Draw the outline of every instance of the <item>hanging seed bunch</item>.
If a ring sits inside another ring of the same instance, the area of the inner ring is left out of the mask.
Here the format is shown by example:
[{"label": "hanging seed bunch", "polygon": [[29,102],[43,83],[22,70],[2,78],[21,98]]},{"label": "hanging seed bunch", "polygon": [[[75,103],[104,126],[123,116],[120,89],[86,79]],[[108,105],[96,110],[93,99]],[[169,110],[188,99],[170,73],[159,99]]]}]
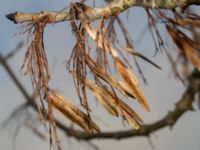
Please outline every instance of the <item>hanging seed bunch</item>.
[{"label": "hanging seed bunch", "polygon": [[[32,18],[32,22],[28,24],[26,30],[28,33],[28,46],[24,61],[22,68],[31,78],[36,97],[40,96],[40,101],[36,102],[40,113],[41,119],[44,120],[47,112],[50,124],[53,125],[52,133],[55,133],[55,124],[53,114],[54,109],[59,111],[67,118],[86,131],[92,133],[100,132],[100,129],[92,119],[91,114],[93,110],[89,104],[87,93],[91,93],[95,98],[109,114],[116,117],[121,117],[129,125],[136,129],[140,128],[143,121],[141,117],[133,110],[132,106],[125,103],[130,100],[139,103],[142,108],[149,113],[150,108],[146,98],[143,93],[140,87],[139,82],[131,65],[128,59],[124,54],[132,54],[137,70],[145,83],[146,81],[143,71],[140,67],[136,57],[142,59],[160,70],[162,68],[139,52],[135,50],[133,43],[125,26],[121,20],[117,15],[106,20],[106,10],[102,15],[99,24],[92,24],[91,16],[87,17],[93,9],[81,3],[72,3],[70,7],[68,18],[69,18],[72,30],[76,39],[76,42],[72,50],[71,55],[66,65],[69,72],[72,76],[77,94],[84,111],[82,111],[57,92],[53,91],[49,85],[49,81],[51,78],[43,40],[43,35],[46,24],[52,22],[51,14],[45,12],[38,17]],[[191,66],[200,70],[199,49],[199,37],[200,17],[194,13],[187,12],[183,13],[175,11],[168,15],[164,11],[145,9],[148,16],[148,24],[156,49],[155,54],[164,51],[171,64],[175,74],[181,81],[185,82],[184,77],[186,78]],[[163,24],[172,41],[176,46],[179,57],[177,63],[172,56],[167,48],[160,31],[157,24]],[[118,35],[115,29],[116,24],[121,29],[125,44],[124,47],[118,38]],[[184,72],[180,75],[178,67]],[[115,13],[119,12],[116,7]],[[112,73],[113,69],[117,73]],[[44,104],[48,105],[47,109]],[[186,29],[188,34],[185,34]],[[194,34],[190,35],[190,32]]]},{"label": "hanging seed bunch", "polygon": [[[149,28],[151,31],[152,36],[156,47],[156,53],[160,51],[160,52],[164,51],[172,67],[173,71],[173,72],[177,78],[185,84],[187,80],[188,76],[192,72],[193,68],[196,68],[199,72],[200,70],[200,61],[199,54],[200,46],[199,48],[200,40],[200,36],[199,32],[200,28],[200,16],[196,12],[189,8],[185,8],[181,9],[168,12],[161,10],[153,11],[155,10],[146,9],[147,14],[148,16]],[[177,55],[178,53],[177,59],[173,57],[172,52],[168,46],[169,44],[164,41],[162,37],[161,31],[159,29],[158,25],[163,25],[163,26],[171,39],[170,40],[173,44],[177,50]]]},{"label": "hanging seed bunch", "polygon": [[[91,109],[88,105],[87,95],[87,91],[91,91],[97,100],[111,115],[116,116],[120,116],[130,125],[137,129],[138,129],[143,121],[137,113],[129,106],[119,98],[118,93],[123,94],[123,100],[136,100],[142,107],[146,112],[150,111],[150,109],[146,99],[139,86],[139,83],[135,75],[132,70],[128,67],[127,62],[122,59],[121,58],[114,46],[110,41],[110,38],[106,35],[104,27],[104,20],[103,15],[98,30],[93,27],[92,26],[85,12],[88,12],[90,8],[82,4],[78,3],[71,6],[70,14],[72,18],[71,19],[71,25],[75,36],[77,41],[72,51],[72,54],[68,63],[67,66],[68,69],[73,76],[74,81],[77,92],[82,105],[87,111],[89,115]],[[87,38],[94,40],[93,41],[96,46],[96,55],[94,56],[89,47]],[[118,79],[110,73],[110,66],[114,66],[120,79]],[[148,60],[153,64],[155,63]]]}]

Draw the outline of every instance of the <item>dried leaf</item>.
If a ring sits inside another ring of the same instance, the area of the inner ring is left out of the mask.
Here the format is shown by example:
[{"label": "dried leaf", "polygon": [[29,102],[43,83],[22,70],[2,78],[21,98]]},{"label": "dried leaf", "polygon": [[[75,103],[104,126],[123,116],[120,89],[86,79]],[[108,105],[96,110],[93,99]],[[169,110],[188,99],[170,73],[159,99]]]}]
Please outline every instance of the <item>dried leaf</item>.
[{"label": "dried leaf", "polygon": [[120,59],[116,57],[115,60],[115,65],[116,69],[120,75],[125,84],[130,88],[130,90],[136,99],[140,104],[143,108],[144,110],[149,112],[150,110],[150,109],[145,97],[144,96],[139,87],[139,84],[137,79],[133,73],[126,67]]},{"label": "dried leaf", "polygon": [[169,19],[169,21],[170,21],[174,24],[176,24],[182,26],[189,26],[198,27],[199,29],[200,25],[200,21],[199,18],[186,17],[188,18],[184,18],[173,20],[175,19]]},{"label": "dried leaf", "polygon": [[144,122],[143,121],[141,117],[131,108],[125,103],[122,101],[112,92],[106,87],[100,87],[96,85],[91,81],[87,79],[86,80],[86,84],[90,90],[92,90],[93,93],[102,106],[111,114],[115,116],[116,116],[120,115],[124,117],[124,118],[127,122],[130,125],[137,129],[140,127],[140,123]]},{"label": "dried leaf", "polygon": [[124,96],[127,96],[131,98],[134,98],[134,94],[133,96],[132,93],[129,89],[129,87],[127,87],[127,85],[122,82],[119,81],[114,77],[106,72],[106,70],[102,68],[97,64],[95,64],[95,62],[88,56],[86,60],[87,60],[88,67],[93,71],[94,76],[98,77],[105,81],[113,87],[120,91]]},{"label": "dried leaf", "polygon": [[163,69],[158,65],[156,64],[152,61],[140,53],[136,51],[135,51],[132,49],[128,47],[126,47],[122,49],[129,53],[133,55],[134,56],[140,57],[140,58],[149,63],[158,69]]},{"label": "dried leaf", "polygon": [[120,106],[132,117],[136,120],[141,123],[143,123],[143,119],[132,109],[125,103],[122,101],[120,101]]},{"label": "dried leaf", "polygon": [[113,97],[111,97],[104,92],[106,91],[102,91],[104,90],[98,87],[91,81],[87,79],[85,81],[87,87],[92,91],[94,95],[103,107],[111,114],[115,116],[118,116],[118,113],[115,106],[113,106],[113,104],[109,102],[112,98]]},{"label": "dried leaf", "polygon": [[88,132],[100,132],[100,130],[98,126],[91,120],[89,119],[87,115],[80,110],[75,106],[65,99],[63,96],[56,92],[53,92],[50,96],[49,94],[49,99],[50,99],[53,106],[57,109],[65,116],[73,122],[75,123],[82,128]]},{"label": "dried leaf", "polygon": [[136,129],[139,129],[140,127],[139,123],[128,114],[123,111],[122,113],[124,114],[124,118],[126,119],[127,123]]},{"label": "dried leaf", "polygon": [[193,49],[194,49],[190,43],[191,38],[190,40],[185,34],[184,34],[179,30],[176,31],[168,26],[167,25],[167,30],[169,34],[179,50],[187,60],[191,62],[195,68],[196,67],[200,72],[200,60],[198,56],[194,51]]}]

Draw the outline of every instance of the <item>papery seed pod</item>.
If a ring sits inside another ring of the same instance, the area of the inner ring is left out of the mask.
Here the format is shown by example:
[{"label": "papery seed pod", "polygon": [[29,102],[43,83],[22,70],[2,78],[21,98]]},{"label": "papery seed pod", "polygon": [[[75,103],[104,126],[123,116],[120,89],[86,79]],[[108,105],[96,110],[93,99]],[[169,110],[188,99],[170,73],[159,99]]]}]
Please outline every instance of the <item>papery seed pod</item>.
[{"label": "papery seed pod", "polygon": [[118,72],[120,76],[124,82],[130,89],[130,90],[136,99],[138,101],[145,111],[149,112],[150,110],[150,109],[145,97],[144,96],[141,90],[140,90],[138,81],[134,74],[126,67],[120,59],[116,57],[114,60],[115,62],[115,67]]},{"label": "papery seed pod", "polygon": [[100,132],[100,130],[98,126],[91,120],[89,119],[87,115],[80,110],[74,105],[72,104],[63,97],[63,96],[56,92],[54,92],[50,95],[49,96],[50,101],[51,99],[51,104],[58,110],[66,117],[88,132]]}]

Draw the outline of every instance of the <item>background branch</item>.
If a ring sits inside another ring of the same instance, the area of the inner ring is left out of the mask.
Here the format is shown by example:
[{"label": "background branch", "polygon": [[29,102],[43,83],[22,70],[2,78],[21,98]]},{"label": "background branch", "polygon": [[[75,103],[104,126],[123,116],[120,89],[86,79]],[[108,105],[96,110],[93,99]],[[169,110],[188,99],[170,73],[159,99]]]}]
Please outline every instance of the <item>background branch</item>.
[{"label": "background branch", "polygon": [[[165,116],[161,119],[151,124],[143,125],[140,129],[136,130],[132,129],[132,130],[123,131],[105,132],[94,134],[90,134],[86,132],[68,127],[64,124],[57,120],[56,119],[56,124],[58,128],[64,132],[68,136],[70,136],[80,140],[104,139],[122,139],[139,136],[148,136],[152,133],[158,130],[168,126],[171,127],[177,122],[180,117],[188,111],[193,110],[192,107],[193,102],[195,98],[195,94],[200,91],[200,73],[196,70],[190,75],[189,79],[189,83],[188,86],[186,90],[180,99],[176,104],[176,105],[175,109],[171,111]],[[0,64],[2,64],[4,68],[7,72],[20,91],[30,105],[26,105],[28,106],[32,106],[37,112],[37,106],[34,102],[33,97],[29,96],[27,92],[22,85],[18,80],[10,67],[7,63],[5,58],[0,54]]]},{"label": "background branch", "polygon": [[75,137],[79,139],[89,140],[102,138],[105,139],[121,139],[139,136],[148,136],[152,133],[158,130],[168,126],[171,127],[177,122],[180,117],[188,111],[193,110],[192,104],[195,99],[195,95],[200,89],[200,74],[199,72],[195,70],[190,77],[190,82],[187,89],[186,90],[179,101],[177,102],[175,106],[176,106],[174,110],[171,111],[165,116],[161,119],[151,124],[141,126],[141,128],[137,130],[133,129],[125,131],[113,132],[104,132],[92,135],[85,132],[78,132],[75,130],[71,130],[71,131],[70,135]]}]

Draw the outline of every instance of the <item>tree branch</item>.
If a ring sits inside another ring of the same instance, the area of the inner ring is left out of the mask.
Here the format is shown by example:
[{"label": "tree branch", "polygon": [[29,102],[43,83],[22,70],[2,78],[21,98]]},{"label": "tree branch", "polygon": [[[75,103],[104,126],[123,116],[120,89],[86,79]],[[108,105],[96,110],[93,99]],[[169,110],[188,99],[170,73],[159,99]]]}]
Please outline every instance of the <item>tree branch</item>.
[{"label": "tree branch", "polygon": [[[86,13],[89,20],[95,20],[101,18],[103,15],[106,19],[107,18],[111,16],[115,16],[120,13],[121,13],[131,7],[139,6],[142,7],[147,8],[166,9],[174,9],[177,7],[185,7],[193,4],[198,5],[200,4],[200,0],[151,0],[115,0],[103,6],[94,8],[85,5],[81,3],[77,3],[77,4],[86,6]],[[54,23],[62,21],[70,20],[70,16],[69,12],[65,12],[47,11],[43,11],[45,12],[35,13],[23,13],[19,12],[13,13],[6,15],[7,18],[15,23],[19,23],[28,22],[40,19],[40,18],[47,17],[49,22],[50,23]]]},{"label": "tree branch", "polygon": [[89,133],[73,130],[71,130],[70,133],[66,133],[69,135],[75,137],[79,139],[87,140],[98,139],[121,139],[139,136],[147,136],[156,131],[163,128],[168,126],[171,127],[177,122],[180,117],[188,111],[191,110],[193,110],[192,105],[195,98],[195,94],[200,91],[200,72],[199,72],[195,70],[191,76],[190,77],[190,82],[185,92],[181,98],[176,104],[176,108],[168,113],[166,116],[159,120],[154,123],[146,125],[141,126],[141,128],[137,130],[133,129],[133,130],[122,131],[116,132],[104,132],[96,134],[87,134]]},{"label": "tree branch", "polygon": [[19,81],[10,67],[6,60],[7,59],[3,57],[1,53],[0,54],[0,64],[2,64],[2,65],[9,75],[12,80],[19,89],[22,94],[25,98],[26,100],[27,98],[27,101],[31,102],[32,100],[32,99],[29,95],[28,93]]}]

